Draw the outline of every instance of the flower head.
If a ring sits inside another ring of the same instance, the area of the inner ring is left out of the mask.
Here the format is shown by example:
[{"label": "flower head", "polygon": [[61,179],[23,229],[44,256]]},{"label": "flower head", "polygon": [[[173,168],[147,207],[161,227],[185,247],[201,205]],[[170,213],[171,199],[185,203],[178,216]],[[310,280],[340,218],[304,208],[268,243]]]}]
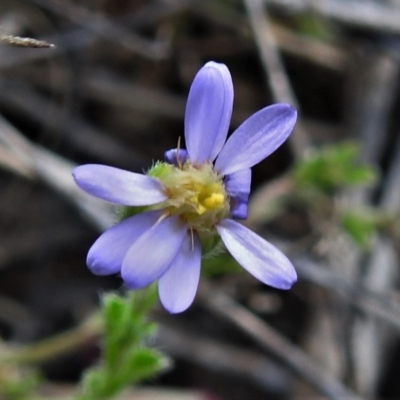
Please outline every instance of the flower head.
[{"label": "flower head", "polygon": [[265,108],[252,115],[226,141],[233,105],[233,86],[229,71],[225,65],[209,61],[197,74],[191,87],[185,112],[185,138],[187,150],[175,149],[167,151],[164,155],[165,161],[156,163],[145,175],[130,172],[102,165],[83,165],[74,169],[73,175],[78,186],[92,195],[116,204],[135,208],[139,206],[141,212],[126,218],[102,234],[88,252],[87,265],[94,274],[105,275],[120,272],[125,284],[132,289],[142,288],[157,280],[160,299],[166,309],[173,313],[184,311],[193,301],[199,282],[202,248],[206,240],[219,235],[231,255],[250,273],[265,284],[282,289],[289,289],[297,278],[292,264],[279,250],[235,220],[246,219],[251,179],[251,167],[273,153],[290,135],[296,120],[296,111],[287,104],[276,104]]}]

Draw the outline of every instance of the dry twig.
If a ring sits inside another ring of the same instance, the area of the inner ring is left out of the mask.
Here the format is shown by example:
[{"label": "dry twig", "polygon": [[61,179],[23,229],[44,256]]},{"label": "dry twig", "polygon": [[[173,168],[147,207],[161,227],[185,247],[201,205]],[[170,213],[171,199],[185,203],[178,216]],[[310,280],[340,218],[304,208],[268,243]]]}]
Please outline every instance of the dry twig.
[{"label": "dry twig", "polygon": [[[262,0],[244,0],[249,15],[250,21],[258,47],[263,67],[275,100],[279,102],[285,102],[290,104],[300,111],[300,106],[294,94],[279,55],[272,31],[269,25],[268,18]],[[290,142],[293,152],[297,158],[301,158],[310,152],[310,145],[305,131],[300,123],[298,123],[295,134],[291,135]]]},{"label": "dry twig", "polygon": [[351,391],[333,377],[328,375],[312,360],[299,348],[292,344],[281,335],[243,307],[238,304],[232,299],[221,293],[209,293],[202,298],[203,303],[213,312],[232,322],[251,337],[265,350],[275,355],[281,360],[295,373],[307,381],[324,395],[333,400],[341,399],[352,400],[361,400],[362,398]]}]

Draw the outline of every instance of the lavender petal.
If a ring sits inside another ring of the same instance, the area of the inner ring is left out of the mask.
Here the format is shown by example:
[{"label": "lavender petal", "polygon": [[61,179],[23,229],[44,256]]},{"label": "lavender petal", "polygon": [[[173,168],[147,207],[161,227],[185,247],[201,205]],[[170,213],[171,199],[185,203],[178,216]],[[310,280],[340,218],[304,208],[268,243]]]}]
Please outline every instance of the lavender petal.
[{"label": "lavender petal", "polygon": [[140,236],[129,249],[122,263],[121,274],[124,281],[127,286],[132,289],[137,289],[145,287],[158,278],[165,272],[177,255],[180,250],[187,231],[187,226],[178,217],[172,216],[160,221],[154,225]]},{"label": "lavender petal", "polygon": [[164,154],[164,158],[167,163],[171,164],[176,166],[184,164],[187,160],[188,156],[188,154],[187,150],[183,149],[173,149],[166,151]]},{"label": "lavender petal", "polygon": [[92,272],[97,275],[107,275],[119,272],[124,258],[129,249],[137,239],[140,236],[154,225],[161,216],[162,211],[152,211],[142,213],[126,219],[104,232],[95,242],[91,247],[87,256],[87,265]]},{"label": "lavender petal", "polygon": [[247,198],[241,197],[231,197],[230,200],[230,213],[232,218],[236,220],[246,220],[248,217],[248,195]]},{"label": "lavender petal", "polygon": [[248,204],[251,185],[251,169],[249,168],[234,173],[226,176],[224,182],[226,190],[230,198],[230,211],[232,218],[242,220],[247,219],[248,211]]},{"label": "lavender petal", "polygon": [[289,105],[285,104],[276,104],[265,108],[255,113],[240,125],[236,131],[231,135],[219,155],[215,164],[215,169],[223,175],[231,174],[238,171],[251,167],[267,157],[283,144],[292,131],[296,122],[297,114],[296,110]]},{"label": "lavender petal", "polygon": [[191,86],[187,102],[185,114],[185,135],[186,145],[191,162],[195,164],[201,164],[208,160],[213,161],[220,151],[225,141],[229,127],[233,104],[233,86],[231,76],[227,67],[223,64],[212,62],[208,62],[197,74]]},{"label": "lavender petal", "polygon": [[193,302],[197,289],[200,277],[201,255],[201,245],[197,234],[193,233],[193,242],[192,237],[188,232],[185,238],[180,251],[167,270],[160,278],[158,284],[158,288],[160,299],[164,307],[171,313],[179,313],[185,311]]},{"label": "lavender petal", "polygon": [[253,232],[242,225],[232,220],[224,219],[216,227],[225,245],[234,258],[250,273],[262,282],[273,287],[281,289],[289,289],[297,279],[297,275],[293,266],[286,256],[282,253],[274,246]]},{"label": "lavender petal", "polygon": [[135,173],[104,165],[90,164],[75,167],[72,173],[77,184],[81,189],[94,196],[113,203],[130,206],[138,206],[155,204],[164,201],[167,197],[164,193],[163,185],[155,179],[144,175]]}]

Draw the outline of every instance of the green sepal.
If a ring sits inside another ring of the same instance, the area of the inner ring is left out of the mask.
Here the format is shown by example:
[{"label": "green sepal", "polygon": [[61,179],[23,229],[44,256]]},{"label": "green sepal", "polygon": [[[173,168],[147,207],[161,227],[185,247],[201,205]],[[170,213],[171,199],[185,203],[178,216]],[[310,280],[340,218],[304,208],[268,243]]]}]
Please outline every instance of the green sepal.
[{"label": "green sepal", "polygon": [[200,236],[201,243],[202,247],[202,260],[212,258],[224,252],[225,250],[223,243],[219,236],[215,233],[216,234],[204,236]]},{"label": "green sepal", "polygon": [[120,206],[116,208],[117,219],[119,222],[133,216],[141,213],[147,210],[147,207],[145,206],[131,207],[133,206]]},{"label": "green sepal", "polygon": [[243,272],[243,269],[229,253],[224,252],[224,253],[205,259],[203,259],[201,273],[203,277],[208,277],[225,275],[230,274]]},{"label": "green sepal", "polygon": [[215,234],[216,235],[208,236],[205,238],[201,238],[202,250],[202,267],[201,272],[203,276],[210,276],[221,275],[238,272],[242,270],[240,266],[227,251],[219,235]]},{"label": "green sepal", "polygon": [[146,174],[151,177],[158,179],[161,179],[165,176],[169,174],[174,168],[174,166],[168,163],[160,161],[157,161],[147,172]]}]

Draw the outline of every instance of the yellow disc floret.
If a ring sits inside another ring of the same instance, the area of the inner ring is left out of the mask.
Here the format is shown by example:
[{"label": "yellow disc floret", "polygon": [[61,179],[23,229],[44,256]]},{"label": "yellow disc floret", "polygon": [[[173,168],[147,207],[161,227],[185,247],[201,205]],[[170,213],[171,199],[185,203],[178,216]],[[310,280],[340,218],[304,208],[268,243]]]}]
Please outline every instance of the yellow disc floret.
[{"label": "yellow disc floret", "polygon": [[223,194],[219,193],[213,193],[208,197],[207,197],[203,200],[203,204],[204,204],[206,208],[211,209],[217,209],[221,207],[224,203],[225,197]]},{"label": "yellow disc floret", "polygon": [[176,166],[165,163],[156,164],[148,173],[162,182],[165,187],[168,200],[150,208],[155,209],[164,209],[172,215],[179,215],[187,223],[189,227],[203,233],[210,232],[219,220],[229,215],[229,203],[222,178],[214,171],[212,163],[205,163],[200,166],[193,166],[188,162],[182,165]]}]

